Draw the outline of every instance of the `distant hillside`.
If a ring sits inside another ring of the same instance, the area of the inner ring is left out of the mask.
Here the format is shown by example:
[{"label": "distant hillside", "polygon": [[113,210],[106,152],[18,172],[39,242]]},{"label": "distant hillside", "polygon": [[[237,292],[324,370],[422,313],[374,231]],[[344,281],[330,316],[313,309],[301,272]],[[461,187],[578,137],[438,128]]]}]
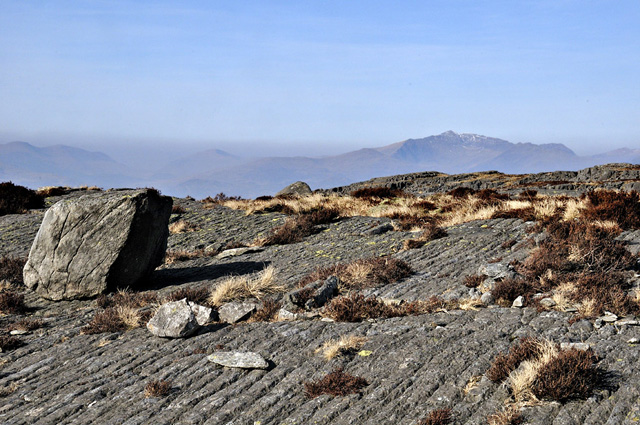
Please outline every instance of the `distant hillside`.
[{"label": "distant hillside", "polygon": [[84,185],[97,185],[107,187],[119,187],[133,185],[136,181],[134,175],[123,165],[115,161],[103,153],[86,151],[82,149],[61,145],[39,148],[24,142],[14,142],[0,145],[0,181],[12,180],[14,183],[36,188],[44,186],[57,185],[79,186]]},{"label": "distant hillside", "polygon": [[462,134],[449,131],[441,134],[419,139],[411,139],[376,148],[367,148],[327,157],[271,157],[255,158],[235,156],[215,148],[176,159],[168,163],[159,165],[156,172],[151,175],[127,168],[104,154],[65,146],[38,148],[23,142],[17,142],[0,145],[0,178],[33,187],[48,185],[95,185],[105,187],[133,187],[154,186],[169,195],[202,198],[222,192],[247,197],[273,194],[285,186],[297,180],[306,181],[313,189],[335,187],[379,177],[426,171],[436,171],[452,174],[491,170],[514,174],[536,173],[560,170],[575,170],[606,163],[640,163],[640,149],[620,149],[592,156],[581,157],[562,144],[545,144],[517,143],[475,134]]}]

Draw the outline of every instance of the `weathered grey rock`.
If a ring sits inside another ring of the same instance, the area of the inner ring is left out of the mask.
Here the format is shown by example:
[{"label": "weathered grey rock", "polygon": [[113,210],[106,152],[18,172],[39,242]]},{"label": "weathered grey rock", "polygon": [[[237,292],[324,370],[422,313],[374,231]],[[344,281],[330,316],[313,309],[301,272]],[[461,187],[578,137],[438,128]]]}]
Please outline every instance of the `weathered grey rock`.
[{"label": "weathered grey rock", "polygon": [[167,303],[160,306],[147,325],[148,330],[155,335],[160,337],[179,338],[185,337],[194,333],[200,326],[197,321],[196,317],[186,299]]},{"label": "weathered grey rock", "polygon": [[516,274],[513,270],[508,264],[500,263],[492,263],[481,265],[478,269],[478,274],[487,276],[493,279],[499,279],[512,278],[516,276]]},{"label": "weathered grey rock", "polygon": [[226,352],[220,351],[212,354],[207,357],[209,361],[226,367],[250,369],[266,369],[270,366],[267,361],[258,353],[250,352]]},{"label": "weathered grey rock", "polygon": [[300,181],[296,181],[298,182],[293,183],[276,193],[276,196],[284,196],[288,195],[299,196],[304,196],[311,195],[312,193],[311,189],[307,183]]},{"label": "weathered grey rock", "polygon": [[590,345],[587,343],[564,342],[560,344],[562,350],[569,349],[574,349],[582,351],[586,351],[590,349]]},{"label": "weathered grey rock", "polygon": [[202,326],[206,325],[208,323],[213,319],[212,314],[213,316],[213,309],[208,307],[202,306],[192,302],[188,302],[188,304],[196,318],[197,323]]},{"label": "weathered grey rock", "polygon": [[384,234],[385,233],[393,230],[393,225],[390,223],[386,223],[382,224],[362,232],[363,235],[367,236]]},{"label": "weathered grey rock", "polygon": [[481,302],[485,305],[490,305],[494,304],[495,300],[493,296],[490,292],[485,292],[481,297]]},{"label": "weathered grey rock", "polygon": [[230,302],[222,305],[218,310],[219,320],[226,323],[233,324],[246,319],[257,310],[257,304],[252,302]]},{"label": "weathered grey rock", "polygon": [[544,307],[550,308],[556,306],[556,302],[551,298],[544,298],[539,301],[539,304]]},{"label": "weathered grey rock", "polygon": [[629,344],[636,344],[640,343],[640,339],[635,337],[628,339],[627,342]]},{"label": "weathered grey rock", "polygon": [[481,298],[482,294],[477,288],[470,288],[468,292],[469,297],[472,299],[476,299]]},{"label": "weathered grey rock", "polygon": [[617,321],[618,320],[618,316],[614,314],[609,312],[605,312],[605,314],[599,318],[604,322],[607,323],[612,323]]},{"label": "weathered grey rock", "polygon": [[156,190],[119,191],[83,196],[77,199],[60,201],[52,206],[46,213],[30,251],[28,260],[24,268],[24,284],[45,299],[58,300],[92,297],[117,287],[135,288],[141,280],[162,263],[167,244],[169,218],[171,213],[172,201],[170,197],[160,196]]},{"label": "weathered grey rock", "polygon": [[639,320],[629,319],[625,319],[621,320],[616,321],[616,325],[621,326],[636,326],[640,325],[640,321]]},{"label": "weathered grey rock", "polygon": [[313,307],[318,308],[322,307],[338,293],[339,279],[335,276],[329,276],[324,282],[321,286],[317,289],[316,294],[313,298]]},{"label": "weathered grey rock", "polygon": [[512,306],[514,308],[518,308],[523,307],[524,302],[524,298],[523,296],[519,296],[513,301]]},{"label": "weathered grey rock", "polygon": [[298,315],[284,308],[281,308],[278,312],[278,320],[285,321],[297,320],[298,319]]},{"label": "weathered grey rock", "polygon": [[216,258],[221,259],[238,256],[243,255],[248,253],[259,252],[264,249],[260,247],[241,247],[239,248],[235,248],[226,250],[217,255]]}]

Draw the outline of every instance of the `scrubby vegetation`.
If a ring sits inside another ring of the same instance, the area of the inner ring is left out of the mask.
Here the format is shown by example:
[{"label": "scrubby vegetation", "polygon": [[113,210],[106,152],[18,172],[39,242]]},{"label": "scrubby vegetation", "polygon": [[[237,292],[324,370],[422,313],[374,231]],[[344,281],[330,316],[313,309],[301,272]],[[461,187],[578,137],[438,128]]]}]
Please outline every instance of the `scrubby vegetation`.
[{"label": "scrubby vegetation", "polygon": [[41,328],[44,324],[43,320],[39,319],[29,319],[25,318],[13,323],[8,326],[9,331],[15,330],[26,331],[30,331]]},{"label": "scrubby vegetation", "polygon": [[16,185],[11,182],[0,183],[0,216],[11,214],[19,214],[24,213],[30,209],[44,208],[44,197],[35,192],[35,191],[22,186]]},{"label": "scrubby vegetation", "polygon": [[332,339],[324,342],[322,346],[317,349],[316,352],[321,352],[323,356],[326,360],[330,360],[338,356],[343,356],[353,354],[362,348],[367,341],[366,337],[351,335],[344,335],[337,339]]},{"label": "scrubby vegetation", "polygon": [[432,313],[439,310],[455,306],[452,304],[450,305],[441,299],[435,296],[423,301],[416,301],[394,305],[395,304],[388,304],[374,296],[366,297],[360,293],[354,292],[349,295],[334,297],[324,309],[324,315],[336,321],[347,322],[359,322],[367,319],[386,318]]},{"label": "scrubby vegetation", "polygon": [[170,393],[172,384],[171,381],[163,380],[155,380],[150,382],[145,386],[145,390],[144,394],[146,398],[155,397],[165,397]]},{"label": "scrubby vegetation", "polygon": [[199,230],[199,226],[185,220],[179,220],[174,222],[169,225],[169,230],[170,234],[177,234],[191,232]]},{"label": "scrubby vegetation", "polygon": [[262,303],[261,307],[250,317],[249,322],[269,322],[274,321],[278,318],[278,313],[282,305],[281,303],[271,299],[264,299]]},{"label": "scrubby vegetation", "polygon": [[23,270],[26,263],[26,259],[7,256],[2,256],[0,259],[0,282],[4,281],[8,282],[12,286],[23,286]]},{"label": "scrubby vegetation", "polygon": [[109,332],[120,332],[139,327],[145,324],[150,318],[151,314],[151,310],[143,310],[146,306],[158,304],[159,300],[157,294],[150,292],[134,292],[125,290],[121,290],[111,295],[100,295],[96,300],[97,305],[105,310],[97,312],[89,324],[82,328],[82,334],[95,334]]},{"label": "scrubby vegetation", "polygon": [[341,290],[358,289],[380,286],[395,282],[409,276],[412,272],[411,268],[406,262],[390,257],[373,257],[358,260],[348,263],[337,264],[332,266],[319,268],[299,281],[298,286],[303,287],[313,282],[326,279],[330,276],[337,276],[342,286]]},{"label": "scrubby vegetation", "polygon": [[285,288],[277,279],[277,274],[276,270],[272,265],[255,274],[246,276],[232,276],[226,279],[213,288],[210,293],[207,301],[208,305],[216,307],[219,306],[225,302],[239,300],[247,298],[253,298],[262,299],[269,295],[284,292]]},{"label": "scrubby vegetation", "polygon": [[451,409],[447,408],[437,409],[432,411],[424,418],[418,421],[417,425],[447,425],[452,423],[453,418]]},{"label": "scrubby vegetation", "polygon": [[336,396],[345,396],[354,393],[359,393],[361,389],[368,385],[368,382],[363,378],[354,376],[344,372],[342,368],[338,368],[321,379],[314,382],[308,382],[304,384],[305,392],[306,396],[310,398],[314,398],[324,394]]},{"label": "scrubby vegetation", "polygon": [[507,380],[514,402],[526,405],[541,400],[550,400],[562,402],[573,399],[582,399],[591,395],[596,389],[607,387],[606,374],[597,364],[598,360],[591,350],[582,351],[575,348],[570,348],[562,350],[555,344],[547,340],[536,338],[523,338],[510,349],[508,353],[500,353],[486,373],[487,377],[495,382],[501,382]]},{"label": "scrubby vegetation", "polygon": [[0,313],[7,314],[23,314],[26,310],[26,306],[24,302],[24,295],[11,291],[5,291],[0,292]]},{"label": "scrubby vegetation", "polygon": [[24,342],[18,338],[10,335],[0,335],[0,350],[4,352],[5,351],[9,351],[24,345]]}]

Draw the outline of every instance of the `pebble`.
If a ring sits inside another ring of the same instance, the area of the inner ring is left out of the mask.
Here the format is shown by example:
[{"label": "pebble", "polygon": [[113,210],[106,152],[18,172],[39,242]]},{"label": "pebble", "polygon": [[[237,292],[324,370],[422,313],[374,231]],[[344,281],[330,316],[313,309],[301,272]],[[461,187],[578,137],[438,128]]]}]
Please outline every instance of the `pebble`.
[{"label": "pebble", "polygon": [[512,306],[514,308],[519,308],[523,307],[524,302],[524,298],[523,296],[519,296],[513,301]]}]

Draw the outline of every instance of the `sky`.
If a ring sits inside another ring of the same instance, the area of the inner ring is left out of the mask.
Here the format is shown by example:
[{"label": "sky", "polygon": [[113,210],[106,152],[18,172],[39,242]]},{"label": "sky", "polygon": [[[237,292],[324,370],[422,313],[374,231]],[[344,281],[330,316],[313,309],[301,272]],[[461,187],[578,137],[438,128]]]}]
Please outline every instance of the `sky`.
[{"label": "sky", "polygon": [[21,140],[40,146],[61,143],[110,152],[157,147],[174,155],[218,147],[242,155],[339,153],[362,147],[374,147],[451,130],[502,138],[513,142],[564,143],[579,154],[600,152],[624,146],[640,149],[640,0],[536,0],[311,1],[93,1],[0,1],[0,143]]}]

